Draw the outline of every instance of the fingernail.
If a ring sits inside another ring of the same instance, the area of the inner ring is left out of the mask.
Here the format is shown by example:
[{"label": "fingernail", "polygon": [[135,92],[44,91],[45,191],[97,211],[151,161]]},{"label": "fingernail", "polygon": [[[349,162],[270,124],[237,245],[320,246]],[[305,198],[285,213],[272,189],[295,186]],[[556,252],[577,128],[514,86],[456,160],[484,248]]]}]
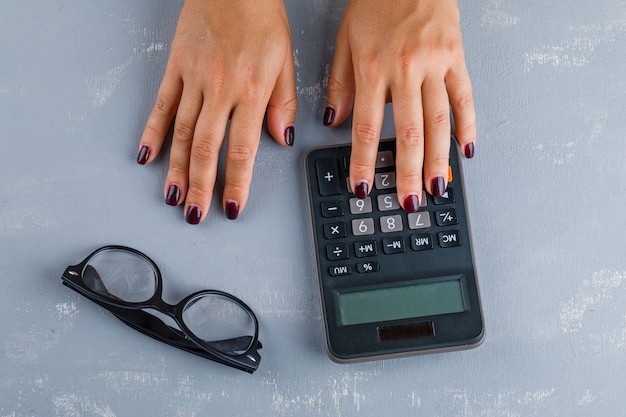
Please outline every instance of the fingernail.
[{"label": "fingernail", "polygon": [[202,213],[201,208],[195,205],[190,205],[187,211],[186,218],[187,223],[194,225],[199,224],[200,222],[201,217]]},{"label": "fingernail", "polygon": [[442,196],[444,194],[445,190],[445,181],[443,177],[441,176],[437,176],[431,180],[431,187],[432,195],[438,197]]},{"label": "fingernail", "polygon": [[285,141],[288,146],[293,146],[294,142],[295,135],[294,128],[293,126],[288,126],[285,130],[284,135]]},{"label": "fingernail", "polygon": [[469,158],[473,158],[474,154],[474,142],[469,142],[471,143],[466,144],[464,150],[465,157],[469,159]]},{"label": "fingernail", "polygon": [[355,188],[354,192],[356,197],[359,199],[364,199],[367,197],[369,189],[368,184],[366,181],[360,181],[355,184]]},{"label": "fingernail", "polygon": [[166,200],[166,204],[172,206],[176,206],[178,203],[180,196],[180,189],[178,186],[174,185],[170,185],[170,186],[167,193]]},{"label": "fingernail", "polygon": [[419,198],[417,194],[409,194],[404,198],[403,205],[403,206],[406,212],[411,213],[417,212],[419,208]]},{"label": "fingernail", "polygon": [[142,146],[138,154],[137,159],[137,163],[141,165],[145,165],[147,162],[149,158],[150,154],[150,149],[148,146],[144,145],[145,146]]},{"label": "fingernail", "polygon": [[226,211],[225,209],[226,217],[230,220],[234,220],[238,217],[239,211],[239,206],[237,202],[232,200],[229,200],[226,205]]},{"label": "fingernail", "polygon": [[335,110],[331,107],[327,106],[324,113],[323,123],[326,127],[333,123],[335,116]]}]

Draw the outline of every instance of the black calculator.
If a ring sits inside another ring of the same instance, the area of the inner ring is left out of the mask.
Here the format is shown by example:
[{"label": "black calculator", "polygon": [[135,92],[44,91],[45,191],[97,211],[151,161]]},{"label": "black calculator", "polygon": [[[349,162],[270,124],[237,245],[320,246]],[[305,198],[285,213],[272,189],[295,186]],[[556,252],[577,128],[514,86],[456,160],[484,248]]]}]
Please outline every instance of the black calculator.
[{"label": "black calculator", "polygon": [[313,149],[306,157],[306,170],[327,351],[333,361],[344,363],[471,348],[480,344],[484,336],[484,325],[479,290],[474,265],[470,232],[457,146],[452,137],[450,150],[448,188],[441,197],[434,197],[424,192],[420,199],[420,209],[414,213],[407,213],[400,207],[395,187],[395,139],[380,141],[374,186],[367,198],[358,200],[349,188],[350,144]]}]

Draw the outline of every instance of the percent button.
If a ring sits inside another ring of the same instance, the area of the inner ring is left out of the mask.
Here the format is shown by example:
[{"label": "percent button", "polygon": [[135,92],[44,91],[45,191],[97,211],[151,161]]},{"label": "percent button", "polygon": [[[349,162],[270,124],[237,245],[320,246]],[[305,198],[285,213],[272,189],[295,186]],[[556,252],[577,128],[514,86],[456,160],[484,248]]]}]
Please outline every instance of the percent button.
[{"label": "percent button", "polygon": [[356,268],[359,273],[368,273],[375,272],[379,271],[379,263],[376,261],[368,261],[370,262],[365,262],[357,264]]}]

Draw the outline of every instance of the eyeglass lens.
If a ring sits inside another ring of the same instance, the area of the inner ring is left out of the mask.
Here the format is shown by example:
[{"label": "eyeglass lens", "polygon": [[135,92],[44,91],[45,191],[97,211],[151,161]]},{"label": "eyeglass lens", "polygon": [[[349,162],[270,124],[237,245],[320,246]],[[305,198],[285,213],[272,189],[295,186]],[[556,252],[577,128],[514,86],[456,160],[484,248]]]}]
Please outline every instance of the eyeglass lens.
[{"label": "eyeglass lens", "polygon": [[182,316],[185,325],[200,339],[204,341],[214,348],[228,354],[241,354],[248,350],[253,340],[256,327],[253,319],[243,307],[235,301],[221,295],[208,293],[199,295],[192,299],[185,305]]},{"label": "eyeglass lens", "polygon": [[[242,354],[250,348],[256,331],[256,325],[250,313],[234,300],[219,294],[206,292],[199,294],[188,301],[183,308],[182,315],[183,322],[194,335],[215,349],[230,354]],[[82,274],[83,282],[93,291],[110,298],[127,302],[143,302],[153,297],[157,289],[157,273],[147,260],[131,252],[116,249],[99,252],[90,259]]]},{"label": "eyeglass lens", "polygon": [[127,302],[142,302],[148,300],[155,294],[157,286],[157,274],[151,265],[144,259],[132,253],[120,250],[107,250],[99,253],[90,259],[83,272],[83,282],[92,290],[102,295]]}]

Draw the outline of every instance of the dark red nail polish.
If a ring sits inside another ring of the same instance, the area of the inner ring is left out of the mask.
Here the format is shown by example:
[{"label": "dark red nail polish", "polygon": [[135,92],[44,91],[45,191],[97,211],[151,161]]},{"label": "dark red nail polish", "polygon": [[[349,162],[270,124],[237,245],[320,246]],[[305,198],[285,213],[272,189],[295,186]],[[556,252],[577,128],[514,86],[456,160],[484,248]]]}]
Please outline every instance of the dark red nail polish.
[{"label": "dark red nail polish", "polygon": [[355,184],[355,188],[354,192],[356,197],[359,199],[364,199],[367,197],[369,189],[368,184],[366,181],[360,181]]},{"label": "dark red nail polish", "polygon": [[474,157],[474,142],[471,142],[465,145],[464,151],[465,157],[469,159]]},{"label": "dark red nail polish", "polygon": [[175,206],[177,205],[180,198],[180,189],[178,186],[174,185],[170,185],[170,186],[167,193],[166,200],[166,204],[171,206]]},{"label": "dark red nail polish", "polygon": [[226,205],[226,209],[225,211],[226,215],[229,220],[234,220],[238,217],[239,211],[239,206],[237,202],[233,201],[228,201]]},{"label": "dark red nail polish", "polygon": [[285,130],[284,135],[285,141],[288,146],[293,146],[294,142],[295,134],[294,127],[292,126],[288,126]]},{"label": "dark red nail polish", "polygon": [[201,208],[195,205],[190,205],[187,211],[186,218],[187,223],[194,225],[199,224],[200,222],[201,217],[202,213]]},{"label": "dark red nail polish", "polygon": [[403,202],[403,206],[406,212],[411,213],[417,212],[419,208],[419,198],[417,194],[410,194],[405,197],[405,198]]},{"label": "dark red nail polish", "polygon": [[331,107],[327,106],[324,113],[323,123],[326,127],[332,124],[334,120],[335,116],[335,110]]},{"label": "dark red nail polish", "polygon": [[431,191],[433,196],[439,197],[443,195],[446,187],[444,178],[441,176],[437,176],[431,180]]},{"label": "dark red nail polish", "polygon": [[145,146],[142,146],[138,154],[137,159],[137,163],[141,165],[145,165],[147,162],[149,158],[150,154],[150,149],[148,146],[144,145]]}]

